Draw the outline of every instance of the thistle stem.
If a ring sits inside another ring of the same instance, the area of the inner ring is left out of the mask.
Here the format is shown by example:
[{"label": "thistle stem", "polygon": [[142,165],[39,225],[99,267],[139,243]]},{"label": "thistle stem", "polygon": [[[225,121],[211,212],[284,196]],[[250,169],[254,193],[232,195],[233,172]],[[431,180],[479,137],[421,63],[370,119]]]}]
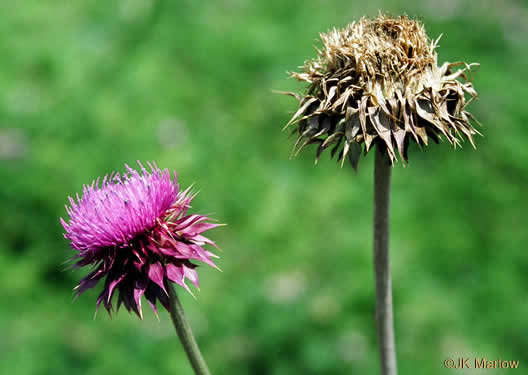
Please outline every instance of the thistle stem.
[{"label": "thistle stem", "polygon": [[210,375],[210,372],[193,335],[191,328],[184,314],[183,308],[178,297],[173,285],[169,282],[168,289],[170,300],[170,314],[175,328],[193,369],[196,375]]},{"label": "thistle stem", "polygon": [[376,324],[378,344],[381,364],[381,375],[397,375],[397,370],[394,334],[392,301],[391,278],[389,256],[389,216],[390,194],[391,171],[392,167],[385,159],[385,155],[377,147],[375,160],[374,183],[374,262],[376,289]]}]

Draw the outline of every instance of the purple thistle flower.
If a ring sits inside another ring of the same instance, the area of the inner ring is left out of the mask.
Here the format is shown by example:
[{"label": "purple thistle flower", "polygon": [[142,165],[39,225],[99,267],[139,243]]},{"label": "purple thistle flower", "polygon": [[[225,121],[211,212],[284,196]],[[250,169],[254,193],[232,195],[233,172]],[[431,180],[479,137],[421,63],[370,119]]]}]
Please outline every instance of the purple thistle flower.
[{"label": "purple thistle flower", "polygon": [[167,169],[161,170],[155,165],[148,164],[150,172],[138,162],[141,168],[140,173],[126,165],[127,172],[122,175],[115,173],[105,176],[100,187],[99,178],[89,186],[84,185],[82,199],[77,193],[77,202],[69,196],[70,207],[65,206],[70,219],[68,223],[61,218],[61,222],[66,232],[63,236],[71,241],[71,247],[79,252],[71,259],[76,262],[72,267],[92,266],[92,271],[76,286],[77,296],[96,285],[101,279],[105,278],[104,287],[97,300],[97,308],[102,304],[111,314],[113,294],[118,291],[117,310],[123,303],[128,311],[132,310],[142,319],[141,296],[145,297],[157,315],[156,300],[169,310],[168,282],[174,282],[193,294],[184,281],[189,280],[199,289],[198,275],[192,260],[200,261],[218,269],[211,259],[218,256],[202,248],[205,244],[216,245],[201,233],[221,225],[212,223],[209,217],[202,215],[188,215],[187,211],[195,194],[191,195],[189,188],[180,193],[175,172],[173,181]]}]

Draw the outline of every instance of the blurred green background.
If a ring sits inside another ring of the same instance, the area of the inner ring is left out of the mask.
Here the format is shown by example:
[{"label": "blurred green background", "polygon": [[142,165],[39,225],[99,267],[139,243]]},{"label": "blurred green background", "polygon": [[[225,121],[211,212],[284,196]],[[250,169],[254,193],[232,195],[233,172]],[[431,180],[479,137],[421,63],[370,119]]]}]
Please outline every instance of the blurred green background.
[{"label": "blurred green background", "polygon": [[372,257],[372,155],[362,160],[358,175],[324,155],[318,166],[313,166],[313,151],[289,161],[293,139],[280,130],[296,107],[294,99],[273,94],[272,90],[302,90],[302,86],[285,75],[314,55],[318,33],[381,10],[421,17],[431,38],[444,33],[439,49],[439,61],[481,62],[474,84],[481,96],[471,109],[485,126],[476,151],[466,142],[463,149],[453,151],[446,142],[424,152],[412,147],[409,167],[395,166],[393,180],[391,248],[397,343],[400,374],[449,374],[442,364],[447,357],[482,357],[520,360],[520,367],[528,367],[528,255],[527,251],[528,121],[526,78],[528,55],[528,5],[522,1],[341,1],[229,0],[208,2],[155,0],[89,1],[27,0],[0,4],[0,210],[0,374],[188,374],[192,373],[165,311],[160,314],[160,323],[149,310],[143,322],[123,311],[111,320],[102,310],[93,320],[98,287],[72,303],[72,289],[85,271],[63,271],[65,262],[72,254],[59,223],[67,196],[81,191],[82,184],[137,160],[155,160],[160,167],[177,171],[183,187],[195,183],[200,191],[193,208],[229,225],[210,233],[223,249],[219,263],[223,273],[204,266],[200,271],[202,289],[195,300],[184,294],[182,301],[213,374],[379,374],[374,325],[374,291]]}]

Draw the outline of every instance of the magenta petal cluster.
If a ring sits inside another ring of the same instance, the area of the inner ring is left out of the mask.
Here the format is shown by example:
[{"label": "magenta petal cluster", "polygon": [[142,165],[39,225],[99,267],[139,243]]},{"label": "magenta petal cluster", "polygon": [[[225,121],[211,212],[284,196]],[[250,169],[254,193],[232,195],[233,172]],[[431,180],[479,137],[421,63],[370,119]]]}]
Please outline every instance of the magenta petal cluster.
[{"label": "magenta petal cluster", "polygon": [[76,254],[73,258],[75,267],[91,266],[91,272],[83,278],[75,289],[78,295],[95,286],[100,280],[104,279],[104,287],[97,300],[97,308],[102,303],[109,313],[113,311],[112,296],[117,293],[117,310],[123,303],[128,311],[133,311],[142,319],[141,299],[143,295],[157,314],[156,304],[158,300],[169,311],[169,295],[167,289],[170,281],[178,284],[191,293],[186,280],[199,287],[197,267],[191,260],[202,262],[217,268],[212,259],[218,257],[202,247],[207,244],[217,246],[202,233],[218,226],[207,216],[187,213],[193,196],[189,189],[180,192],[175,173],[173,180],[168,169],[161,170],[154,164],[148,164],[150,171],[140,164],[139,172],[127,166],[125,174],[113,173],[102,180],[98,179],[88,186],[84,185],[82,197],[69,198],[70,206],[66,206],[69,222],[61,219],[65,234]]}]

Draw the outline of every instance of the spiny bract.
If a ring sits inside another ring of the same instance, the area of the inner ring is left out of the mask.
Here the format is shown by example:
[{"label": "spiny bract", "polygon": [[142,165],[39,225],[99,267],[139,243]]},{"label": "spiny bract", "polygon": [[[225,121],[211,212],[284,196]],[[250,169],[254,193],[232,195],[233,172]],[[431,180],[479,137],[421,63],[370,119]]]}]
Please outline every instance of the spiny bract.
[{"label": "spiny bract", "polygon": [[420,145],[427,145],[430,138],[437,142],[440,135],[446,138],[454,147],[459,146],[464,134],[475,148],[473,136],[478,133],[469,120],[477,121],[465,108],[478,95],[467,75],[476,64],[467,64],[463,62],[447,63],[437,67],[437,42],[429,39],[422,24],[405,16],[393,18],[381,14],[375,19],[362,18],[359,22],[354,22],[342,29],[334,29],[325,34],[321,34],[322,48],[315,59],[306,62],[301,72],[290,73],[292,77],[309,84],[306,94],[284,93],[299,99],[299,108],[286,126],[294,125],[298,138],[293,151],[295,155],[307,145],[318,144],[316,162],[325,149],[333,145],[332,156],[338,152],[342,166],[347,157],[356,170],[363,147],[365,154],[376,144],[392,163],[397,160],[396,149],[403,161],[407,161],[407,150],[410,138]]}]

